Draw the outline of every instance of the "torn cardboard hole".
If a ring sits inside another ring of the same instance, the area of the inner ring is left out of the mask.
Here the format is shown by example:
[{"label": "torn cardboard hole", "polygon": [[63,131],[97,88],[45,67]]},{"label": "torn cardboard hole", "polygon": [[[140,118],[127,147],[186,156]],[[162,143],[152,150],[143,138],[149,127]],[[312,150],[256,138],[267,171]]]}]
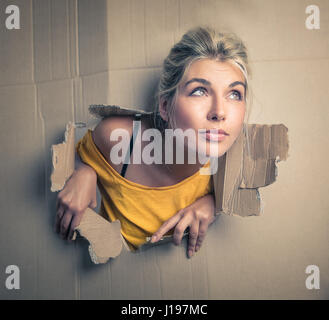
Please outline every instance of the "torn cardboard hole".
[{"label": "torn cardboard hole", "polygon": [[288,129],[282,124],[272,125],[249,124],[244,126],[243,130],[235,142],[230,149],[220,161],[224,162],[223,166],[224,170],[218,172],[213,176],[214,190],[216,197],[216,211],[224,214],[231,215],[246,216],[259,215],[263,208],[258,188],[267,186],[276,181],[277,171],[276,163],[287,159],[289,146],[287,133]]},{"label": "torn cardboard hole", "polygon": [[52,145],[52,157],[53,171],[51,175],[51,191],[53,192],[61,190],[64,186],[66,181],[72,174],[74,170],[75,158],[75,151],[74,147],[75,137],[75,130],[74,124],[71,122],[67,124],[65,134],[65,139],[63,143],[56,145]]},{"label": "torn cardboard hole", "polygon": [[[91,259],[95,264],[102,263],[106,263],[111,258],[117,257],[121,253],[123,240],[120,231],[121,226],[120,221],[115,221],[111,223],[106,220],[90,208],[87,208],[83,215],[82,219],[74,234],[72,239],[75,240],[78,233],[90,243],[88,248]],[[66,125],[65,140],[62,144],[52,145],[52,155],[53,171],[51,177],[51,192],[60,191],[64,186],[66,181],[73,173],[75,166],[75,150],[74,146],[75,142],[75,125],[71,122]]]},{"label": "torn cardboard hole", "polygon": [[[216,205],[216,212],[229,215],[246,216],[259,216],[263,208],[258,188],[267,186],[275,182],[277,174],[276,162],[287,159],[289,146],[287,134],[288,130],[283,124],[273,125],[248,124],[244,127],[236,141],[225,155],[219,159],[218,168],[224,168],[213,175],[213,181]],[[73,238],[76,239],[78,233],[89,241],[89,253],[93,263],[105,263],[111,258],[116,258],[120,254],[123,244],[128,251],[128,246],[120,232],[121,225],[119,221],[110,222],[88,207],[83,216],[80,224],[77,228]],[[52,146],[52,153],[53,171],[51,177],[51,191],[60,191],[64,186],[66,181],[74,171],[75,155],[75,126],[72,122],[66,126],[65,141],[60,144]],[[124,108],[116,106],[91,105],[89,109],[91,114],[100,119],[115,115],[133,115],[136,113],[153,114],[142,110]],[[150,244],[149,240],[136,251],[143,251],[151,247],[172,241],[173,235],[168,235],[158,242]]]}]

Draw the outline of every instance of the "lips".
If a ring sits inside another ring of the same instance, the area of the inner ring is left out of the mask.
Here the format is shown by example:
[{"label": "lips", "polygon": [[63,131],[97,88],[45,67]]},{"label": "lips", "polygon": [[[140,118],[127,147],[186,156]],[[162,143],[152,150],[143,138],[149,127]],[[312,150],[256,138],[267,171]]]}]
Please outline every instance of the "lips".
[{"label": "lips", "polygon": [[213,141],[215,142],[222,141],[226,138],[225,137],[229,135],[227,132],[221,129],[208,129],[210,130],[206,130],[206,139],[209,141]]},{"label": "lips", "polygon": [[229,135],[227,132],[221,129],[209,129],[205,131],[207,132],[205,133],[219,134],[217,135],[222,134],[227,136],[228,135]]}]

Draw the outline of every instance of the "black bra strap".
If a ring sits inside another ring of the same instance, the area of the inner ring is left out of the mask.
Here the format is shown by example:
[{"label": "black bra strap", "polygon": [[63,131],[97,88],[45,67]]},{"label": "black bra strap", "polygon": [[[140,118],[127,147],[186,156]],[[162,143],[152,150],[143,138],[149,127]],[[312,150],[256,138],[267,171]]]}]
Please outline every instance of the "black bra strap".
[{"label": "black bra strap", "polygon": [[[134,137],[136,138],[137,133],[139,128],[139,126],[134,126],[133,129],[133,133],[131,137],[130,142],[129,150],[128,149],[126,154],[124,163],[121,171],[121,175],[124,177],[128,166],[128,162],[131,156],[133,149],[134,144],[135,142]],[[141,114],[137,113],[134,118],[136,119],[133,119],[137,121],[141,120]],[[128,155],[128,151],[129,151],[129,157]]]}]

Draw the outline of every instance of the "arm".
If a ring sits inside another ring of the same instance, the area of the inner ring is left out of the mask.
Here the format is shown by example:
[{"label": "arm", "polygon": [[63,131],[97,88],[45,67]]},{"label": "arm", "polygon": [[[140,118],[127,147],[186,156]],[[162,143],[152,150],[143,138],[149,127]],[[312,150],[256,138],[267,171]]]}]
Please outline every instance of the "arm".
[{"label": "arm", "polygon": [[58,194],[56,208],[57,211],[55,223],[55,232],[59,233],[63,239],[71,240],[75,227],[79,225],[83,215],[87,207],[94,208],[97,206],[96,199],[97,177],[95,170],[83,163],[80,159],[79,155],[76,152],[75,156],[76,160],[76,168],[70,178],[66,182],[65,186]]},{"label": "arm", "polygon": [[[75,158],[76,159],[75,170],[72,175],[67,181],[62,191],[58,194],[57,203],[57,210],[55,226],[55,231],[61,234],[62,238],[68,240],[72,238],[74,230],[79,224],[87,207],[94,208],[96,207],[97,174],[92,167],[82,162],[77,152]],[[109,138],[113,129],[120,128],[130,125],[128,117],[110,117],[100,121],[92,133],[94,142],[103,154],[108,159],[110,154],[111,146],[111,142]]]}]

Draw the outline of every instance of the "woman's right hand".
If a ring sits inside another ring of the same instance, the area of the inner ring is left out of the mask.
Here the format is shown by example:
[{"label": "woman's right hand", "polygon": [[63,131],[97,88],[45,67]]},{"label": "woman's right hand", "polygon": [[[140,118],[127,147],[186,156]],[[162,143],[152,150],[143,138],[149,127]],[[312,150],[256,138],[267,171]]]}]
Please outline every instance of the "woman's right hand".
[{"label": "woman's right hand", "polygon": [[71,240],[73,235],[74,229],[78,226],[87,207],[96,208],[97,204],[96,196],[97,182],[97,176],[95,171],[90,167],[86,165],[75,170],[71,177],[67,181],[63,189],[58,194],[57,198],[56,211],[55,231],[60,234],[63,239]]}]

